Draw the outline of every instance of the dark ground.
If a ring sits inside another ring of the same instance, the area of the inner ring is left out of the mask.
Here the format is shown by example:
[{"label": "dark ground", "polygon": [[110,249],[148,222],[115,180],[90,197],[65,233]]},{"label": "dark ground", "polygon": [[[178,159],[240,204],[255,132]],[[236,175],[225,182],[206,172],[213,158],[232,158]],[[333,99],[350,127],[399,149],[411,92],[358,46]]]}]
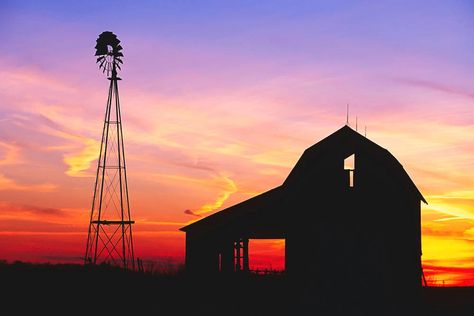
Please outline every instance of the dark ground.
[{"label": "dark ground", "polygon": [[358,306],[356,301],[341,300],[336,302],[324,300],[323,296],[298,288],[293,287],[281,276],[245,276],[208,279],[189,278],[183,272],[163,273],[148,273],[128,272],[106,266],[55,265],[0,262],[0,281],[2,292],[0,299],[0,315],[190,315],[398,315],[455,316],[474,315],[474,287],[450,287],[423,288],[419,308],[390,308],[376,304],[369,310],[365,307]]}]

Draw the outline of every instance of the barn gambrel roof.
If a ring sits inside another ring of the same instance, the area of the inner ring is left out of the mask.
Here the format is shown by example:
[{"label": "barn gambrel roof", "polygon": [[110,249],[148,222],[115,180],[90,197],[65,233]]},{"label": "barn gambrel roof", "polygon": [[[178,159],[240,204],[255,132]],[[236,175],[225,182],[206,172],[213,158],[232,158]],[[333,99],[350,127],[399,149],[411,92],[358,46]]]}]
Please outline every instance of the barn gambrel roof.
[{"label": "barn gambrel roof", "polygon": [[302,179],[311,174],[317,169],[322,167],[325,160],[335,159],[335,157],[340,157],[345,158],[354,153],[368,153],[373,161],[383,167],[397,185],[409,194],[413,194],[421,201],[428,203],[397,159],[387,150],[363,136],[346,125],[314,145],[306,149],[282,185],[242,202],[181,228],[182,231],[188,231],[196,229],[203,230],[240,218],[251,212],[257,212],[264,209],[278,205],[285,196],[292,191],[292,187]]}]

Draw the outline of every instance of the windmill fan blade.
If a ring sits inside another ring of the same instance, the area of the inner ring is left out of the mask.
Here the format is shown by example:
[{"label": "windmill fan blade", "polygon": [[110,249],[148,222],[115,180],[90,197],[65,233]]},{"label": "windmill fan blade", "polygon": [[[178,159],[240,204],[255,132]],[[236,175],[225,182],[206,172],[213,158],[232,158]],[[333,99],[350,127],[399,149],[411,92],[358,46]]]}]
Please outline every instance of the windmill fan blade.
[{"label": "windmill fan blade", "polygon": [[96,56],[100,55],[99,50],[100,48],[101,50],[102,44],[97,43],[95,47],[94,47],[96,50],[96,54],[95,54]]},{"label": "windmill fan blade", "polygon": [[116,47],[120,42],[117,38],[116,35],[111,32],[107,31],[99,35],[99,39],[98,37],[97,42],[98,43],[114,46],[112,47]]},{"label": "windmill fan blade", "polygon": [[116,36],[115,34],[113,39],[111,39],[111,43],[113,47],[117,47],[119,45],[120,41]]},{"label": "windmill fan blade", "polygon": [[115,60],[118,61],[118,62],[123,64],[123,61],[118,57],[116,57]]},{"label": "windmill fan blade", "polygon": [[105,56],[101,56],[99,58],[98,56],[96,63],[97,61],[97,63],[105,58]]},{"label": "windmill fan blade", "polygon": [[106,44],[105,46],[101,46],[97,48],[96,55],[97,56],[101,55],[105,55],[109,52],[108,51]]},{"label": "windmill fan blade", "polygon": [[116,64],[116,66],[120,71],[121,69],[121,68],[119,64]]}]

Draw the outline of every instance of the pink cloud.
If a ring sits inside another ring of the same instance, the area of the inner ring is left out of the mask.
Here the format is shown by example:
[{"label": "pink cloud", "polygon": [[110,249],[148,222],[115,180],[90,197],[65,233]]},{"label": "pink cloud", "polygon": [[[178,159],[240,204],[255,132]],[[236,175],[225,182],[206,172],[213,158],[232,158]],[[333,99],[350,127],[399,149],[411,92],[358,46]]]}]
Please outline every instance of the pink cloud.
[{"label": "pink cloud", "polygon": [[441,92],[462,96],[467,98],[474,99],[474,91],[473,91],[452,85],[447,84],[429,80],[409,78],[394,78],[395,81],[404,84],[408,85]]}]

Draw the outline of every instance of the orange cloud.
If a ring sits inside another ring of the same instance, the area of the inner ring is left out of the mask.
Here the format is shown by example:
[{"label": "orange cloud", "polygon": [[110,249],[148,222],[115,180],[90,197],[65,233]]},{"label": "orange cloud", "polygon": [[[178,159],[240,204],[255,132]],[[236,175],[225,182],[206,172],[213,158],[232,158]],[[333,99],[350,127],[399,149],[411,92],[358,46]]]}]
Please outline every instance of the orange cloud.
[{"label": "orange cloud", "polygon": [[86,172],[90,169],[92,162],[98,159],[98,154],[100,143],[94,139],[82,138],[82,142],[83,146],[82,150],[76,153],[66,154],[64,156],[64,162],[70,167],[66,172],[67,175],[72,176],[91,176]]},{"label": "orange cloud", "polygon": [[221,177],[226,183],[226,188],[222,191],[214,202],[203,204],[198,210],[185,212],[187,214],[200,216],[204,214],[210,213],[220,208],[223,204],[230,196],[230,195],[234,193],[238,190],[236,185],[234,181],[233,181],[228,177],[222,174]]},{"label": "orange cloud", "polygon": [[85,214],[82,209],[65,209],[46,206],[31,205],[27,204],[22,204],[0,201],[0,221],[11,220],[19,222],[24,221],[28,221],[32,224],[37,223],[39,227],[44,224],[72,225],[87,225],[86,221],[82,221],[81,218]]},{"label": "orange cloud", "polygon": [[[444,204],[448,204],[468,211],[469,215],[466,216],[470,218],[474,215],[474,191],[464,189],[466,190],[458,190],[448,191],[441,194],[435,195],[429,195],[430,200],[434,201],[434,203]],[[466,187],[470,187],[468,183],[466,183]]]},{"label": "orange cloud", "polygon": [[[20,150],[20,148],[14,144],[0,141],[0,165],[9,165],[21,163]],[[3,154],[1,154],[2,152],[3,150]]]},{"label": "orange cloud", "polygon": [[67,152],[63,154],[63,161],[69,167],[65,173],[69,176],[76,177],[89,177],[94,175],[86,172],[91,168],[92,162],[98,159],[100,144],[97,140],[57,129],[53,129],[48,127],[43,127],[42,130],[49,135],[58,137],[72,142],[73,143],[61,146],[48,147],[48,150]]},{"label": "orange cloud", "polygon": [[21,184],[12,179],[8,178],[4,174],[0,173],[0,191],[6,191],[10,190],[15,191],[23,191],[46,192],[51,192],[56,190],[57,185],[49,183],[37,184]]}]

